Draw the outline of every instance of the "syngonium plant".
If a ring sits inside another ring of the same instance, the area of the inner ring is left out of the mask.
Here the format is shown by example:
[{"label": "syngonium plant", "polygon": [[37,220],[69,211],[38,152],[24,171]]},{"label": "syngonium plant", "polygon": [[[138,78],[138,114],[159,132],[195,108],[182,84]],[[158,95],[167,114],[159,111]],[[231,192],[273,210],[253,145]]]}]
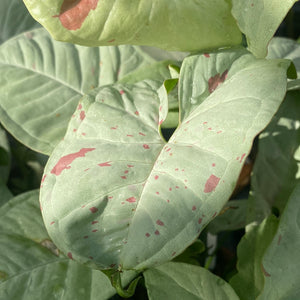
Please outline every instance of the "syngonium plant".
[{"label": "syngonium plant", "polygon": [[[77,267],[76,274],[90,274],[92,269],[101,270],[109,276],[121,296],[132,296],[139,277],[133,281],[127,291],[121,288],[120,273],[127,284],[143,271],[149,299],[165,299],[160,288],[168,283],[168,276],[178,283],[166,296],[171,298],[178,293],[185,299],[246,299],[244,290],[257,286],[241,271],[230,281],[233,287],[200,266],[171,262],[196,241],[203,229],[217,217],[232,194],[244,163],[251,150],[254,138],[269,124],[285,97],[294,113],[300,110],[294,100],[299,96],[299,45],[289,40],[272,40],[267,58],[267,46],[286,13],[295,1],[287,1],[279,6],[276,1],[211,1],[131,1],[65,0],[51,1],[23,0],[31,14],[57,39],[74,44],[55,42],[42,28],[29,31],[5,42],[0,47],[0,121],[6,129],[28,147],[50,156],[44,171],[40,188],[40,207],[48,234],[25,227],[26,237],[40,243],[58,257],[53,261],[63,263],[65,258],[92,268]],[[292,192],[298,182],[294,174],[289,173],[292,179],[290,186],[282,192],[284,200],[264,199],[257,205],[260,178],[254,177],[253,192],[244,208],[248,220],[243,223],[260,222],[271,214],[275,202],[283,215],[291,211],[300,188]],[[285,216],[280,224],[270,217],[258,227],[249,227],[249,238],[253,240],[262,231],[265,244],[258,254],[257,269],[262,283],[271,277],[264,264],[270,268],[275,245],[274,239],[281,240],[289,219]],[[15,207],[20,220],[24,219],[19,208],[22,198],[29,203],[38,197],[36,192],[10,200],[0,208],[0,212],[10,220],[9,206]],[[0,263],[0,274],[11,296],[14,292],[9,285],[14,275],[9,262],[4,268]],[[266,282],[249,294],[254,299],[262,292],[261,300],[267,298],[274,283]],[[9,241],[3,248],[19,243],[11,237],[20,229],[11,229],[4,217],[2,225]],[[200,280],[203,285],[209,283],[216,292],[197,288],[197,284],[185,280],[185,272],[191,272],[191,281]],[[287,153],[296,148],[298,133],[287,144]],[[162,132],[166,128],[176,128],[168,140]],[[139,45],[155,46],[168,50],[187,51],[193,53],[172,52]],[[242,241],[239,252],[247,251],[247,243]],[[297,127],[294,115],[287,127]],[[40,265],[49,259],[45,256],[33,264]],[[248,50],[242,43],[242,33],[246,36]],[[277,117],[281,124],[285,122],[280,110]],[[103,278],[91,273],[98,281],[104,282]],[[221,231],[217,221],[213,230]],[[109,288],[102,296],[112,295]],[[103,46],[89,48],[76,45]],[[5,291],[0,289],[0,295],[8,296]]]}]

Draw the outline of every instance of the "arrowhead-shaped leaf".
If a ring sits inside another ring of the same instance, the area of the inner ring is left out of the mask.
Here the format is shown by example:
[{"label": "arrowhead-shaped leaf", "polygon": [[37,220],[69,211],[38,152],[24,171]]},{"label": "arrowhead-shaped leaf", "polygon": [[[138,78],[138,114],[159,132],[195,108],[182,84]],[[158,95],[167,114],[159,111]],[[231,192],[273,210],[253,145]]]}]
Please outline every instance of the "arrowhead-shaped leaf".
[{"label": "arrowhead-shaped leaf", "polygon": [[[21,35],[8,41],[0,46],[0,120],[10,133],[27,146],[35,150],[46,154],[50,154],[59,141],[63,138],[70,118],[83,94],[96,87],[113,83],[121,79],[126,82],[126,75],[133,73],[127,80],[134,82],[152,76],[158,80],[163,80],[169,77],[167,66],[168,62],[156,63],[156,61],[138,47],[130,46],[91,48],[83,47],[54,41],[44,29],[38,29]],[[150,72],[145,72],[145,68],[155,62]]]},{"label": "arrowhead-shaped leaf", "polygon": [[[286,88],[286,72],[289,62],[282,60],[257,60],[246,53],[228,72],[226,80],[183,120],[167,144],[159,133],[160,125],[166,117],[168,103],[164,88],[159,89],[156,82],[148,81],[133,85],[115,85],[102,87],[85,96],[78,106],[64,139],[57,147],[51,156],[46,167],[41,190],[41,201],[45,223],[51,237],[57,246],[75,259],[97,268],[143,269],[172,259],[193,242],[203,228],[222,208],[233,190],[244,160],[251,147],[252,140],[269,122],[284,96]],[[201,72],[193,78],[192,85],[197,86],[201,77]],[[181,95],[181,102],[190,100]],[[233,56],[232,52],[228,50],[228,57]],[[185,81],[183,72],[181,80]]]},{"label": "arrowhead-shaped leaf", "polygon": [[187,264],[170,262],[156,268],[152,268],[144,272],[145,282],[148,294],[150,300],[178,299],[191,300],[238,300],[239,298],[229,284],[225,282],[225,281],[204,268]]},{"label": "arrowhead-shaped leaf", "polygon": [[23,0],[30,12],[52,35],[56,39],[89,46],[132,44],[154,46],[169,50],[186,51],[193,51],[201,49],[216,48],[241,44],[241,34],[231,13],[231,6],[228,1],[220,0],[211,0],[183,1],[169,0],[153,1],[155,0],[143,1],[89,0],[78,1],[62,0],[48,0],[44,1],[34,0]]},{"label": "arrowhead-shaped leaf", "polygon": [[[105,300],[114,295],[115,291],[112,287],[109,280],[102,272],[85,267],[59,254],[59,251],[51,241],[48,236],[41,217],[38,201],[38,191],[33,191],[21,195],[12,199],[0,208],[0,298],[17,300],[22,299],[50,299],[57,298],[85,300],[86,299],[101,299]],[[125,284],[133,278],[135,274],[131,272],[124,274],[123,280]]]},{"label": "arrowhead-shaped leaf", "polygon": [[232,13],[235,18],[240,29],[246,36],[248,44],[248,49],[257,57],[261,58],[266,57],[268,44],[274,35],[277,29],[290,9],[297,0],[287,0],[283,1],[279,0],[257,0],[247,1],[233,0],[232,3],[233,4]]}]

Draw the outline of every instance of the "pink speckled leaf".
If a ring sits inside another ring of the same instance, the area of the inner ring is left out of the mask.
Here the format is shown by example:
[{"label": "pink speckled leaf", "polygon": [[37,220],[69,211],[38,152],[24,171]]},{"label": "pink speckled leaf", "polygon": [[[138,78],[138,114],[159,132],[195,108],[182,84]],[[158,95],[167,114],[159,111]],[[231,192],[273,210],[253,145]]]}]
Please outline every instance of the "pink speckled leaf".
[{"label": "pink speckled leaf", "polygon": [[[289,62],[282,60],[258,60],[246,53],[242,56],[236,54],[235,50],[220,51],[220,55],[238,58],[228,70],[227,78],[203,101],[186,115],[169,141],[164,141],[160,134],[160,125],[166,117],[168,101],[165,87],[159,87],[157,82],[147,81],[132,85],[115,84],[97,89],[83,98],[76,111],[64,139],[53,152],[45,170],[45,178],[41,192],[41,203],[45,223],[52,240],[66,253],[71,253],[73,259],[97,268],[143,269],[172,259],[192,243],[207,223],[211,221],[222,208],[232,192],[253,139],[269,122],[283,98],[286,90],[286,72]],[[201,77],[206,72],[198,66],[197,56],[193,56],[198,73],[192,79],[193,87],[202,84]],[[187,74],[182,72],[179,82],[183,84]],[[181,105],[188,100],[181,94],[179,98]],[[256,76],[263,73],[264,77]]]}]

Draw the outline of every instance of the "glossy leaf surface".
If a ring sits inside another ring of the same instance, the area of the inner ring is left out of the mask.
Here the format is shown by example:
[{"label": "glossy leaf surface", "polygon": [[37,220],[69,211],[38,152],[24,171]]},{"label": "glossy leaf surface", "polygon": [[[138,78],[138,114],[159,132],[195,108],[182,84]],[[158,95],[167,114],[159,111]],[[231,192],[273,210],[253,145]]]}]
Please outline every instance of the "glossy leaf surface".
[{"label": "glossy leaf surface", "polygon": [[[38,29],[21,35],[0,45],[0,87],[1,91],[0,98],[0,120],[10,133],[27,146],[35,150],[49,155],[58,142],[63,138],[70,118],[83,94],[96,87],[116,82],[131,72],[137,71],[156,61],[137,47],[129,46],[94,48],[83,47],[54,41],[44,29]],[[133,82],[152,76],[159,80],[163,80],[168,77],[167,63],[162,63],[153,68],[151,74],[140,71],[128,78]]]},{"label": "glossy leaf surface", "polygon": [[[115,294],[115,290],[112,287],[107,277],[101,272],[84,267],[60,254],[59,251],[51,241],[48,236],[42,221],[38,201],[38,191],[33,191],[21,195],[11,200],[0,208],[0,227],[1,231],[0,240],[0,299],[13,299],[17,300],[22,299],[77,299],[81,300],[90,299],[94,300],[99,299],[105,300]],[[132,279],[134,274],[126,274],[123,279],[125,284]]]},{"label": "glossy leaf surface", "polygon": [[171,262],[161,266],[147,270],[144,274],[148,295],[150,300],[158,300],[171,299],[178,300],[182,299],[189,300],[208,300],[206,299],[215,300],[221,299],[228,300],[238,300],[239,298],[229,284],[225,282],[225,281],[204,268],[182,263],[177,263]]},{"label": "glossy leaf surface", "polygon": [[[166,117],[168,102],[165,89],[157,82],[147,81],[132,85],[118,85],[106,86],[95,90],[83,99],[78,106],[65,137],[52,154],[45,170],[41,193],[44,221],[51,237],[60,249],[74,258],[93,267],[103,269],[116,268],[140,270],[172,259],[194,241],[204,226],[216,216],[232,193],[244,160],[251,147],[253,138],[266,126],[279,106],[286,90],[286,72],[289,62],[281,60],[257,60],[246,53],[238,63],[229,70],[227,79],[184,119],[168,142],[164,141],[159,133],[160,125]],[[193,85],[199,84],[199,76],[194,76]],[[189,101],[187,97],[180,95],[180,101]]]},{"label": "glossy leaf surface", "polygon": [[151,1],[134,0],[130,1],[94,0],[73,1],[67,0],[49,0],[45,1],[31,0],[23,0],[30,12],[56,39],[89,46],[112,45],[118,45],[125,44],[154,46],[169,50],[188,51],[241,44],[241,34],[231,13],[231,6],[229,2],[224,0],[215,0],[207,1],[201,0],[185,2],[174,0]]},{"label": "glossy leaf surface", "polygon": [[277,29],[290,9],[297,0],[287,0],[283,1],[279,0],[257,0],[247,1],[233,0],[232,3],[233,4],[232,13],[235,18],[240,29],[246,36],[249,50],[257,57],[262,58],[266,57],[268,44],[274,35]]}]

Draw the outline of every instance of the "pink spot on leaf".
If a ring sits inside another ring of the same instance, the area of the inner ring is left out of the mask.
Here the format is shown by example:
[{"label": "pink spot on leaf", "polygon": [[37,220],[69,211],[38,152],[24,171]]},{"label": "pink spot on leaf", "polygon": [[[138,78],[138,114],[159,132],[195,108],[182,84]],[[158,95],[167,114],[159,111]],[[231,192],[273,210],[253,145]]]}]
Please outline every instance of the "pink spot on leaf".
[{"label": "pink spot on leaf", "polygon": [[202,222],[202,218],[199,218],[198,220],[198,224],[201,224]]},{"label": "pink spot on leaf", "polygon": [[49,224],[52,225],[56,222],[53,221]]},{"label": "pink spot on leaf", "polygon": [[212,167],[215,167],[217,165],[214,163],[213,162]]},{"label": "pink spot on leaf", "polygon": [[172,256],[175,256],[176,254],[176,252],[174,252],[173,251]]},{"label": "pink spot on leaf", "polygon": [[125,93],[124,90],[120,90],[119,92],[121,96],[122,95]]},{"label": "pink spot on leaf", "polygon": [[149,145],[145,144],[143,144],[143,148],[146,149],[150,149]]},{"label": "pink spot on leaf", "polygon": [[243,153],[240,159],[240,163],[242,163],[243,160],[246,154],[247,153]]},{"label": "pink spot on leaf", "polygon": [[261,269],[265,277],[271,277],[271,276],[266,270],[262,264],[261,265]]},{"label": "pink spot on leaf", "polygon": [[133,165],[129,165],[128,163],[127,167],[131,168],[135,166]]},{"label": "pink spot on leaf", "polygon": [[228,71],[229,70],[225,70],[221,76],[219,73],[212,77],[208,80],[209,92],[212,93],[220,84],[224,82],[227,77]]},{"label": "pink spot on leaf", "polygon": [[96,213],[98,210],[98,208],[94,207],[92,207],[88,209],[93,213]]},{"label": "pink spot on leaf", "polygon": [[153,178],[156,180],[160,177],[157,175]]},{"label": "pink spot on leaf", "polygon": [[103,167],[110,167],[111,165],[111,161],[107,161],[109,162],[106,162],[98,164],[98,166]]},{"label": "pink spot on leaf", "polygon": [[99,223],[98,221],[92,221],[92,225]]},{"label": "pink spot on leaf", "polygon": [[210,58],[210,55],[207,53],[202,54],[207,58]]},{"label": "pink spot on leaf", "polygon": [[277,245],[280,245],[282,239],[282,235],[279,235],[277,243]]},{"label": "pink spot on leaf", "polygon": [[206,182],[204,190],[204,193],[209,193],[213,191],[214,191],[218,184],[220,180],[220,178],[215,176],[215,175],[212,174],[208,179]]},{"label": "pink spot on leaf", "polygon": [[84,120],[86,115],[85,116],[85,111],[82,110],[80,113],[80,119],[83,121]]},{"label": "pink spot on leaf", "polygon": [[73,260],[73,257],[71,252],[68,252],[67,255],[69,258]]},{"label": "pink spot on leaf", "polygon": [[196,210],[196,206],[193,206],[192,209],[192,211],[195,211]]},{"label": "pink spot on leaf", "polygon": [[156,223],[156,224],[160,226],[164,226],[164,224],[161,220],[157,220]]},{"label": "pink spot on leaf", "polygon": [[144,133],[140,132],[139,131],[139,135],[144,136],[146,136]]},{"label": "pink spot on leaf", "polygon": [[129,197],[131,198],[127,198],[126,201],[130,203],[132,203],[136,202],[136,198],[134,197]]},{"label": "pink spot on leaf", "polygon": [[150,234],[148,233],[145,234],[146,237],[150,237]]},{"label": "pink spot on leaf", "polygon": [[111,43],[115,41],[115,40],[116,39],[112,39],[107,42]]},{"label": "pink spot on leaf", "polygon": [[155,235],[159,235],[160,233],[157,229],[155,232]]},{"label": "pink spot on leaf", "polygon": [[91,231],[93,232],[97,232],[99,230],[95,229],[93,230]]},{"label": "pink spot on leaf", "polygon": [[128,174],[128,172],[130,171],[126,170],[125,169],[124,174]]},{"label": "pink spot on leaf", "polygon": [[139,116],[139,112],[137,111],[135,111],[135,115]]},{"label": "pink spot on leaf", "polygon": [[75,153],[69,154],[65,156],[61,157],[57,163],[51,171],[51,174],[53,174],[57,176],[61,174],[63,170],[72,168],[71,167],[70,164],[76,159],[80,157],[85,157],[86,152],[87,153],[95,150],[95,148],[82,148],[81,150]]},{"label": "pink spot on leaf", "polygon": [[80,29],[83,23],[90,12],[91,10],[95,10],[97,6],[99,0],[64,0],[61,7],[59,16],[56,15],[52,17],[59,17],[60,23],[61,21],[62,26],[69,30],[76,30]]},{"label": "pink spot on leaf", "polygon": [[128,177],[124,176],[121,176],[122,179],[126,179]]}]

